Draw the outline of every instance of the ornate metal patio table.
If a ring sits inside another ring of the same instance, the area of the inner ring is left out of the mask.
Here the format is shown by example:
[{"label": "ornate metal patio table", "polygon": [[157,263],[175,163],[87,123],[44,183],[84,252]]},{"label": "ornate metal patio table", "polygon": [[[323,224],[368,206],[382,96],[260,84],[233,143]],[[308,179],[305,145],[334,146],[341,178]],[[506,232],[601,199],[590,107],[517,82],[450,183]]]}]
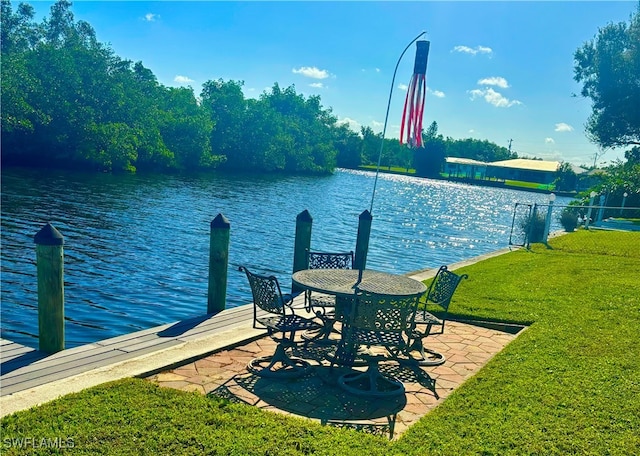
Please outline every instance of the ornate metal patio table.
[{"label": "ornate metal patio table", "polygon": [[[426,286],[421,282],[403,275],[387,273],[373,270],[341,269],[309,269],[295,272],[292,277],[293,283],[301,288],[322,293],[336,295],[336,314],[338,319],[345,315],[347,306],[352,305],[356,289],[366,292],[384,295],[407,296],[414,296],[426,292]],[[372,364],[350,350],[352,349],[359,350],[357,345],[341,352],[340,344],[335,352],[327,353],[326,357],[333,363],[355,366],[371,365],[363,375],[369,377],[372,385],[382,380],[384,384],[392,385],[394,389],[388,393],[377,392],[378,395],[395,394],[401,389],[404,393],[403,385],[395,379],[389,379],[381,375],[377,369],[377,361]]]},{"label": "ornate metal patio table", "polygon": [[292,277],[293,283],[304,289],[349,298],[353,297],[356,287],[360,290],[371,293],[404,296],[422,293],[426,291],[426,286],[421,282],[403,275],[388,273],[372,270],[363,270],[360,277],[360,270],[354,269],[309,269],[295,272]]},{"label": "ornate metal patio table", "polygon": [[357,287],[360,291],[379,294],[402,296],[407,296],[419,294],[426,292],[426,286],[421,282],[403,275],[389,273],[372,270],[342,269],[308,269],[295,272],[292,276],[293,283],[303,289],[329,294],[336,296],[336,318],[341,319],[344,314],[348,312],[347,308],[352,302]]}]

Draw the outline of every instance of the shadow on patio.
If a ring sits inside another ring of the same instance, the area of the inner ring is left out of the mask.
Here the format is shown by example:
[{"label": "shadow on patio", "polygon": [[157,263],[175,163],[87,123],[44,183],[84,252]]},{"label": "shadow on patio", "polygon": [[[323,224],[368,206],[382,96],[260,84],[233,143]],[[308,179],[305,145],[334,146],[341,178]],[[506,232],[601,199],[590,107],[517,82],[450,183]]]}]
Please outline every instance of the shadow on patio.
[{"label": "shadow on patio", "polygon": [[147,377],[161,386],[213,395],[280,413],[285,413],[316,420],[328,425],[354,428],[395,438],[443,400],[457,387],[474,374],[492,357],[518,335],[459,322],[450,321],[444,334],[431,336],[425,340],[427,346],[443,353],[448,360],[441,366],[425,367],[387,362],[380,364],[380,370],[386,375],[395,377],[405,384],[405,394],[394,398],[357,397],[337,387],[337,377],[351,369],[331,367],[325,357],[334,347],[310,343],[307,347],[297,346],[293,354],[313,362],[313,367],[306,376],[295,379],[276,379],[259,377],[247,371],[246,365],[253,357],[274,353],[276,346],[272,339],[266,337],[210,355],[173,369]]}]

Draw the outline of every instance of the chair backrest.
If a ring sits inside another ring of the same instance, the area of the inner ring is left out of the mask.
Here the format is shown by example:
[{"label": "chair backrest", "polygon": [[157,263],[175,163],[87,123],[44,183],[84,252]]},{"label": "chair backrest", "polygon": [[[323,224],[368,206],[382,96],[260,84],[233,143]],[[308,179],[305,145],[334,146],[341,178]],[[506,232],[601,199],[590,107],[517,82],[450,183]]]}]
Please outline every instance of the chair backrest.
[{"label": "chair backrest", "polygon": [[[370,334],[372,345],[376,345],[396,344],[398,340],[397,336],[401,336],[412,326],[418,303],[422,293],[408,296],[386,295],[365,293],[358,291],[356,295],[356,303],[353,314],[349,320],[349,324],[357,333]],[[383,343],[378,344],[376,340]]]},{"label": "chair backrest", "polygon": [[354,261],[354,251],[333,253],[329,252],[307,251],[308,269],[352,269]]},{"label": "chair backrest", "polygon": [[468,278],[467,274],[458,275],[453,272],[449,271],[446,265],[442,265],[439,269],[435,277],[431,283],[426,295],[426,301],[431,302],[440,306],[446,311],[447,311],[454,293],[462,279]]},{"label": "chair backrest", "polygon": [[353,365],[357,356],[358,347],[363,345],[386,347],[392,355],[404,352],[409,346],[405,337],[413,326],[413,321],[421,294],[404,297],[364,293],[358,290],[354,296],[352,309],[345,318],[343,325],[341,340],[335,353],[335,363],[346,365]]},{"label": "chair backrest", "polygon": [[239,270],[245,272],[252,292],[254,304],[254,308],[259,308],[270,313],[281,314],[285,314],[285,302],[276,276],[269,276],[252,273],[245,266],[240,266]]}]

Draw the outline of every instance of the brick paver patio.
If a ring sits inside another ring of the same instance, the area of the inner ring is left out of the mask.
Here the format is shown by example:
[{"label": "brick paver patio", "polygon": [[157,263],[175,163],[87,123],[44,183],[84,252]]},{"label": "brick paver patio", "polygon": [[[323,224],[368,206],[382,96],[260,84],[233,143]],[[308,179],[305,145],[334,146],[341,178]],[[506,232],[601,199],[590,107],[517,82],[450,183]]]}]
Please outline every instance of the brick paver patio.
[{"label": "brick paver patio", "polygon": [[147,377],[162,386],[220,396],[278,413],[286,413],[319,421],[325,424],[358,428],[372,432],[390,435],[395,438],[441,402],[456,388],[476,372],[517,335],[458,322],[448,322],[444,334],[430,336],[425,340],[427,347],[437,350],[446,356],[446,362],[440,366],[428,367],[410,366],[391,361],[380,364],[380,371],[401,380],[405,384],[406,394],[395,399],[361,398],[348,394],[337,386],[336,378],[350,369],[330,367],[324,356],[334,347],[310,344],[305,348],[295,348],[295,355],[310,360],[314,365],[309,374],[297,379],[270,379],[258,377],[247,370],[247,363],[254,357],[272,354],[277,346],[270,338],[265,337],[228,350],[224,350],[173,369]]}]

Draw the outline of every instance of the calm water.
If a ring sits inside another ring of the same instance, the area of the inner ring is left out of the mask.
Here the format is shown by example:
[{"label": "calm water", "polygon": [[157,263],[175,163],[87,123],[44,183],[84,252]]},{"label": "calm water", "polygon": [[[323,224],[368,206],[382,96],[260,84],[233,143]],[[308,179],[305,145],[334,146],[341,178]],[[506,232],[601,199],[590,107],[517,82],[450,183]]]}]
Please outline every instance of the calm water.
[{"label": "calm water", "polygon": [[[48,220],[64,235],[66,343],[67,348],[206,313],[208,274],[209,223],[220,212],[231,222],[227,307],[250,303],[250,291],[243,274],[236,270],[239,265],[277,276],[286,290],[290,287],[296,216],[307,208],[313,217],[312,248],[332,251],[355,250],[359,214],[369,209],[375,173],[340,170],[328,177],[203,176],[199,177],[154,176],[117,176],[31,170],[2,169],[1,243],[1,337],[37,348],[37,289],[34,236]],[[508,246],[514,202],[546,202],[546,195],[381,174],[377,183],[367,267],[401,273],[449,264]]]}]

